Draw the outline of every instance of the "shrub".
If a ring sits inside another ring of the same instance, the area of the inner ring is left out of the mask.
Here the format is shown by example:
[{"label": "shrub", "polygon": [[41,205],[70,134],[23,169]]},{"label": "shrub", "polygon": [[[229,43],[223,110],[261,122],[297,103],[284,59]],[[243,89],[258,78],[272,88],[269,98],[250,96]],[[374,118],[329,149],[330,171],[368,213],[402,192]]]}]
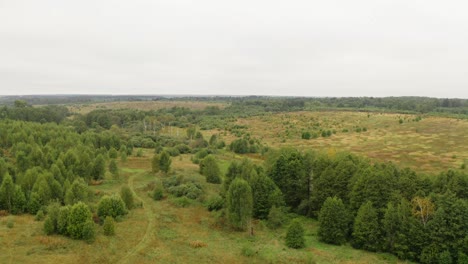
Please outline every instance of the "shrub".
[{"label": "shrub", "polygon": [[105,219],[105,217],[110,216],[114,218],[125,215],[127,212],[125,204],[121,197],[120,197],[116,195],[111,195],[113,196],[104,196],[100,201],[98,205],[98,215],[101,219]]},{"label": "shrub", "polygon": [[127,210],[128,208],[129,210],[134,208],[134,200],[133,193],[129,187],[127,186],[123,186],[121,189],[120,196],[124,202],[126,206]]},{"label": "shrub", "polygon": [[92,215],[90,210],[88,206],[82,202],[79,202],[71,207],[67,229],[68,233],[72,238],[77,239],[87,239],[90,235],[89,224],[94,225],[92,222]]},{"label": "shrub", "polygon": [[181,197],[180,197],[173,200],[174,204],[179,207],[185,207],[183,208],[190,206],[192,202],[191,201],[190,199],[185,196]]},{"label": "shrub", "polygon": [[246,257],[250,257],[254,256],[255,252],[254,250],[251,246],[245,245],[247,246],[243,246],[241,250],[241,254]]},{"label": "shrub", "polygon": [[14,227],[14,218],[10,216],[7,221],[7,225],[6,223],[7,228],[11,228],[10,229]]},{"label": "shrub", "polygon": [[95,241],[95,228],[94,224],[92,220],[89,220],[84,223],[82,231],[82,239],[89,243],[91,243]]},{"label": "shrub", "polygon": [[180,150],[179,152],[178,148],[172,147],[171,148],[167,148],[166,150],[168,154],[172,157],[175,157],[180,155]]},{"label": "shrub", "polygon": [[137,154],[136,152],[136,157],[142,157],[143,155],[143,150],[142,149],[138,149]]},{"label": "shrub", "polygon": [[272,206],[268,215],[267,226],[272,229],[276,229],[282,227],[285,222],[286,222],[285,211],[283,207],[280,207]]},{"label": "shrub", "polygon": [[66,235],[68,234],[68,231],[67,231],[69,219],[71,208],[70,206],[64,206],[59,209],[58,217],[57,222],[57,231],[59,234]]},{"label": "shrub", "polygon": [[41,221],[43,220],[45,216],[43,210],[39,210],[36,214],[35,217],[35,221]]},{"label": "shrub", "polygon": [[104,221],[103,227],[104,233],[104,235],[108,236],[112,236],[115,235],[115,224],[114,220],[111,216],[107,216]]},{"label": "shrub", "polygon": [[153,190],[152,194],[152,198],[155,200],[162,200],[164,196],[163,193],[163,188],[162,186],[158,186]]},{"label": "shrub", "polygon": [[224,205],[224,200],[221,196],[217,195],[214,195],[209,198],[206,203],[206,206],[209,211],[217,211],[222,209]]},{"label": "shrub", "polygon": [[301,136],[302,140],[303,139],[309,140],[311,137],[311,133],[307,131],[308,132],[303,132]]},{"label": "shrub", "polygon": [[54,225],[51,218],[49,217],[48,216],[44,222],[43,228],[44,232],[46,235],[50,235],[54,233],[55,231]]},{"label": "shrub", "polygon": [[285,240],[287,246],[291,248],[296,248],[296,249],[305,247],[304,229],[303,228],[300,222],[296,219],[294,219],[288,229]]}]

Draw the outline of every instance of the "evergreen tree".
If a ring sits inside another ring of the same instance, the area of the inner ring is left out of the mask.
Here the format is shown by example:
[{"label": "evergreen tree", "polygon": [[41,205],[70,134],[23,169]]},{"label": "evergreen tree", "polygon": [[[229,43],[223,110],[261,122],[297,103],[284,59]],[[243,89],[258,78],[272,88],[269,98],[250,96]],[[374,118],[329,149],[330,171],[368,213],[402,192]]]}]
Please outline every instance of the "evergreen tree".
[{"label": "evergreen tree", "polygon": [[367,250],[372,251],[377,251],[380,247],[380,241],[379,228],[378,217],[376,209],[371,205],[373,204],[369,201],[362,205],[359,209],[356,217],[354,223],[352,237],[352,243],[353,247]]},{"label": "evergreen tree", "polygon": [[155,154],[152,159],[151,162],[152,168],[152,172],[154,173],[158,173],[160,170],[160,156],[159,154]]},{"label": "evergreen tree", "polygon": [[319,223],[318,236],[320,240],[326,243],[335,244],[340,245],[345,243],[346,241],[348,230],[348,215],[345,207],[341,199],[334,197],[333,198],[329,197],[325,201],[321,209],[319,216]]},{"label": "evergreen tree", "polygon": [[294,219],[288,228],[285,240],[288,247],[297,249],[305,247],[305,244],[304,229],[301,224],[297,219]]},{"label": "evergreen tree", "polygon": [[227,201],[228,217],[229,221],[233,227],[239,230],[245,230],[250,222],[252,215],[252,209],[253,205],[252,196],[252,192],[251,188],[247,182],[237,177],[231,184],[228,191],[227,197]]},{"label": "evergreen tree", "polygon": [[111,216],[107,216],[104,221],[103,227],[104,233],[104,235],[108,236],[112,236],[115,235],[115,225],[114,220]]},{"label": "evergreen tree", "polygon": [[12,211],[13,214],[20,214],[24,212],[27,203],[25,195],[21,187],[17,185],[15,185],[15,190],[13,202]]},{"label": "evergreen tree", "polygon": [[214,156],[212,155],[207,155],[200,163],[200,173],[206,177],[206,181],[210,183],[218,184],[221,183],[221,179],[220,174],[221,174],[220,169]]},{"label": "evergreen tree", "polygon": [[119,173],[119,168],[118,170],[117,162],[113,159],[112,159],[109,164],[109,171],[114,177],[118,177]]},{"label": "evergreen tree", "polygon": [[72,205],[80,201],[85,202],[88,200],[88,187],[86,183],[81,178],[77,178],[66,192],[65,199],[65,203],[68,205]]}]

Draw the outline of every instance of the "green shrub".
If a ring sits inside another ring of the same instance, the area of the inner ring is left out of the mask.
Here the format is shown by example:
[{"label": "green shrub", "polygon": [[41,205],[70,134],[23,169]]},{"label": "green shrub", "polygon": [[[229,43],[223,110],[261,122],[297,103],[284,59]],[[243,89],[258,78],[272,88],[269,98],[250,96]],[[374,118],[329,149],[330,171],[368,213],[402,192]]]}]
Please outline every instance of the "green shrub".
[{"label": "green shrub", "polygon": [[68,233],[72,238],[77,239],[87,239],[90,234],[89,225],[90,221],[92,225],[92,215],[90,210],[88,206],[82,202],[79,202],[71,207],[67,229]]},{"label": "green shrub", "polygon": [[115,224],[114,220],[111,216],[107,216],[104,221],[103,227],[104,233],[104,235],[108,236],[112,236],[115,235]]},{"label": "green shrub", "polygon": [[153,190],[152,195],[152,197],[153,199],[159,201],[157,200],[162,200],[164,196],[163,193],[163,188],[162,186],[158,186]]},{"label": "green shrub", "polygon": [[11,228],[10,229],[14,227],[14,221],[13,217],[9,217],[7,221],[7,225],[6,223],[7,228]]},{"label": "green shrub", "polygon": [[126,208],[130,210],[134,208],[134,198],[133,193],[129,187],[128,186],[124,186],[121,188],[120,195],[126,206]]},{"label": "green shrub", "polygon": [[44,222],[43,228],[44,232],[46,235],[50,235],[54,233],[55,232],[55,228],[51,218],[49,217],[48,216]]},{"label": "green shrub", "polygon": [[42,221],[45,217],[43,210],[39,210],[39,212],[38,210],[35,216],[35,221]]},{"label": "green shrub", "polygon": [[66,235],[68,234],[68,229],[67,231],[69,220],[69,219],[71,208],[70,206],[64,206],[59,209],[59,212],[57,222],[57,231],[59,234]]},{"label": "green shrub", "polygon": [[311,133],[307,131],[308,132],[303,132],[301,136],[302,140],[303,139],[309,140],[311,137]]},{"label": "green shrub", "polygon": [[93,221],[91,220],[89,220],[84,223],[82,231],[82,239],[89,243],[91,243],[95,241],[95,225]]},{"label": "green shrub", "polygon": [[285,240],[287,246],[291,248],[296,248],[296,249],[305,247],[305,243],[304,230],[300,222],[296,219],[294,219],[288,229]]},{"label": "green shrub", "polygon": [[114,218],[125,215],[127,212],[125,204],[121,197],[120,197],[116,195],[109,196],[105,195],[107,196],[102,197],[98,205],[98,210],[97,214],[101,219],[105,219],[106,216],[110,216]]},{"label": "green shrub", "polygon": [[286,221],[285,213],[286,213],[283,207],[280,207],[272,206],[268,215],[267,226],[272,229],[276,229],[282,227]]},{"label": "green shrub", "polygon": [[221,196],[217,195],[213,195],[207,200],[206,205],[207,209],[210,211],[216,211],[221,210],[224,206],[224,200]]},{"label": "green shrub", "polygon": [[246,257],[251,257],[255,255],[255,253],[254,249],[250,246],[246,245],[247,246],[243,246],[241,250],[241,254]]},{"label": "green shrub", "polygon": [[181,207],[185,207],[183,208],[190,206],[192,203],[190,199],[185,196],[181,196],[183,197],[175,198],[173,201],[176,206]]}]

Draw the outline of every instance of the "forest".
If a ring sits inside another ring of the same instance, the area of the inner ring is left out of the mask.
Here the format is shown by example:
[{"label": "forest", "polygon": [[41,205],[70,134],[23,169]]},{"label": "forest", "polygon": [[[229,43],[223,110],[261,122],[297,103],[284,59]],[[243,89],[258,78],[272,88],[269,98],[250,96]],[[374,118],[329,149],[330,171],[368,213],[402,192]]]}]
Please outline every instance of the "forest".
[{"label": "forest", "polygon": [[[89,97],[78,96],[59,98],[9,98],[0,109],[0,214],[8,228],[15,228],[15,216],[30,215],[41,225],[42,233],[51,237],[66,237],[91,244],[102,243],[100,236],[112,237],[119,233],[118,225],[133,221],[131,216],[151,205],[169,200],[177,207],[201,206],[208,213],[214,227],[222,234],[243,234],[242,239],[247,241],[264,233],[273,236],[279,233],[289,255],[280,261],[276,255],[269,259],[259,248],[243,247],[237,262],[321,262],[321,258],[307,251],[301,251],[311,259],[288,259],[297,252],[311,246],[308,227],[315,224],[317,242],[394,256],[399,261],[411,261],[421,263],[468,263],[468,174],[466,158],[459,166],[428,173],[415,167],[400,167],[394,160],[378,160],[351,151],[326,148],[302,148],[300,144],[280,147],[268,144],[264,137],[249,131],[248,118],[265,118],[277,113],[326,111],[405,114],[413,117],[407,119],[399,116],[394,126],[413,124],[433,118],[443,118],[465,124],[468,114],[468,100],[413,97],[361,98],[199,97],[192,98],[136,97],[115,98],[102,96],[102,101],[166,101],[191,100],[198,103],[218,102],[225,107],[209,106],[199,109],[180,107],[162,108],[157,110],[98,108],[87,113],[78,113],[70,110],[70,105],[90,104]],[[296,138],[302,142],[313,140],[335,140],[340,133],[345,136],[348,131],[336,131],[323,127],[314,135],[305,130]],[[205,248],[210,239],[190,241],[191,248]],[[132,180],[142,174],[142,189],[134,189]],[[365,136],[368,129],[359,127],[359,136]],[[467,147],[466,137],[455,143]],[[447,159],[462,159],[455,154]],[[180,258],[165,261],[183,262]],[[150,228],[154,220],[147,220]]]}]

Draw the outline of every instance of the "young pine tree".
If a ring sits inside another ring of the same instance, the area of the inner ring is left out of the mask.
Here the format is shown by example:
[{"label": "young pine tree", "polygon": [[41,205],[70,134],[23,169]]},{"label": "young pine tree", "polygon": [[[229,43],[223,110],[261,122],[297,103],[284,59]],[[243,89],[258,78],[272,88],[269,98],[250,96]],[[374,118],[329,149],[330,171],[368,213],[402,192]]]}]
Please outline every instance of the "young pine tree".
[{"label": "young pine tree", "polygon": [[287,246],[291,248],[295,248],[296,249],[305,247],[305,243],[304,230],[300,222],[296,219],[294,219],[288,228],[285,240]]},{"label": "young pine tree", "polygon": [[219,184],[221,183],[221,179],[220,174],[221,174],[220,169],[214,156],[213,155],[209,155],[203,159],[200,163],[200,173],[205,176],[208,183],[212,183]]},{"label": "young pine tree", "polygon": [[126,206],[126,208],[130,210],[134,208],[134,198],[133,193],[129,187],[128,186],[124,186],[121,188],[120,195]]},{"label": "young pine tree", "polygon": [[115,224],[114,220],[111,216],[107,216],[104,221],[103,227],[104,233],[104,235],[108,236],[112,236],[115,235]]}]

